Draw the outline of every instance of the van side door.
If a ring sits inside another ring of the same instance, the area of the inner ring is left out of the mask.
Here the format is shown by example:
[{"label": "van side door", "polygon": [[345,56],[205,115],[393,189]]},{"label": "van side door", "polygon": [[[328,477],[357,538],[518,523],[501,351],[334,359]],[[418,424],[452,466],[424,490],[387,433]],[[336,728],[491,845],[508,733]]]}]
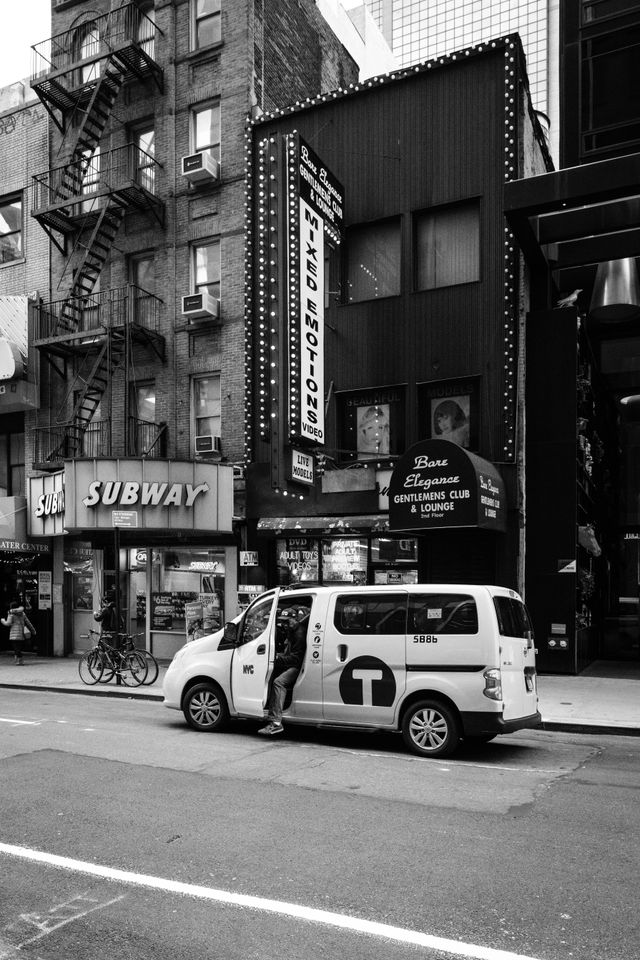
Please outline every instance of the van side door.
[{"label": "van side door", "polygon": [[501,653],[500,661],[504,707],[503,718],[507,720],[530,716],[536,713],[538,700],[536,680],[534,643],[531,623],[525,606],[520,598],[494,594],[493,600],[498,622]]},{"label": "van side door", "polygon": [[234,709],[239,713],[246,716],[262,718],[266,702],[268,681],[275,656],[275,626],[277,602],[279,591],[277,591],[257,600],[249,607],[241,623],[236,646],[233,652],[231,664],[231,692]]},{"label": "van side door", "polygon": [[405,689],[405,644],[407,593],[400,591],[385,593],[350,593],[345,591],[332,594],[328,607],[323,654],[323,686],[324,716],[326,720],[366,725],[393,725],[398,702]]}]

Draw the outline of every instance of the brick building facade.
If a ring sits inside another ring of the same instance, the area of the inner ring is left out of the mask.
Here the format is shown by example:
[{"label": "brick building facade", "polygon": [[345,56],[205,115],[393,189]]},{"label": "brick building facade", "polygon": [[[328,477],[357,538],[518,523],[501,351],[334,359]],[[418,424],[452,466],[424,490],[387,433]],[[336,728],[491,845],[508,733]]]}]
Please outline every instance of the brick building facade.
[{"label": "brick building facade", "polygon": [[[237,516],[243,502],[239,469],[244,443],[245,288],[245,129],[247,117],[357,80],[357,67],[311,1],[198,5],[191,0],[126,3],[59,1],[52,5],[51,38],[34,47],[33,89],[39,98],[35,109],[50,132],[48,155],[30,156],[7,189],[23,191],[25,220],[31,215],[26,258],[51,255],[50,281],[31,284],[16,276],[16,287],[34,286],[41,300],[34,310],[32,337],[42,371],[39,409],[23,411],[30,538],[51,545],[53,582],[52,638],[45,652],[58,654],[79,650],[103,591],[117,584],[121,616],[159,656],[170,656],[184,641],[187,618],[208,619],[205,628],[236,612]],[[60,504],[60,490],[64,490],[65,514],[35,513],[36,503]],[[169,500],[151,501],[169,490]]]}]

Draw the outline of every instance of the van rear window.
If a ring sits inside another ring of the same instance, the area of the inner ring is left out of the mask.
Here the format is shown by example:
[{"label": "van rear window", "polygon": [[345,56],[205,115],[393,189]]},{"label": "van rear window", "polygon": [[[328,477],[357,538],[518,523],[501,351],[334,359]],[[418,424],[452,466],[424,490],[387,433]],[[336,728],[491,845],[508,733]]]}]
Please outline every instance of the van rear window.
[{"label": "van rear window", "polygon": [[498,621],[500,635],[531,640],[533,633],[532,626],[526,608],[522,602],[513,598],[501,596],[494,596],[493,599]]},{"label": "van rear window", "polygon": [[385,594],[366,595],[361,594],[351,595],[341,595],[337,597],[333,623],[340,634],[377,634],[404,635],[406,631],[406,613],[407,599],[406,594]]},{"label": "van rear window", "polygon": [[478,618],[475,600],[471,596],[462,594],[445,594],[430,593],[426,594],[411,594],[409,602],[409,633],[434,634],[476,634],[478,630]]}]

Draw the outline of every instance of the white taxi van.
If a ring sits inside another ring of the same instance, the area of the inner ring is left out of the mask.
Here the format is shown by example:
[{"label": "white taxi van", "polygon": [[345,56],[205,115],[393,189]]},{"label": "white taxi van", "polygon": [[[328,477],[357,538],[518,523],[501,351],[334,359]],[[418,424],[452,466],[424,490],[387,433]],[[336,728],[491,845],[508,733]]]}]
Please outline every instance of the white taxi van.
[{"label": "white taxi van", "polygon": [[308,623],[306,656],[284,715],[285,722],[400,731],[409,749],[422,756],[441,757],[452,754],[462,739],[487,742],[497,735],[539,725],[534,642],[529,616],[519,595],[506,587],[479,585],[417,585],[276,589],[263,594],[223,630],[191,642],[177,652],[166,673],[163,690],[165,707],[182,711],[188,723],[196,730],[213,731],[221,729],[229,717],[264,719],[277,645],[279,619],[293,615]]}]

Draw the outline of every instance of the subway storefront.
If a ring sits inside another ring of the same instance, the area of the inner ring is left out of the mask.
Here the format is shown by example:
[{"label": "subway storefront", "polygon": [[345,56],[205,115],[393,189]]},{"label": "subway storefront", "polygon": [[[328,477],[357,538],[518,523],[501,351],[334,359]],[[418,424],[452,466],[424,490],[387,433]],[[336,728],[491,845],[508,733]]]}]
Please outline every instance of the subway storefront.
[{"label": "subway storefront", "polygon": [[224,465],[176,461],[148,461],[127,458],[69,461],[61,472],[30,480],[30,511],[32,536],[49,536],[53,545],[54,586],[63,598],[58,613],[60,639],[54,652],[59,655],[82,652],[92,643],[88,630],[97,628],[93,615],[107,591],[117,586],[119,612],[127,630],[138,635],[138,643],[162,659],[171,658],[187,639],[212,631],[237,612],[237,552],[232,529],[233,507],[233,469]]}]

